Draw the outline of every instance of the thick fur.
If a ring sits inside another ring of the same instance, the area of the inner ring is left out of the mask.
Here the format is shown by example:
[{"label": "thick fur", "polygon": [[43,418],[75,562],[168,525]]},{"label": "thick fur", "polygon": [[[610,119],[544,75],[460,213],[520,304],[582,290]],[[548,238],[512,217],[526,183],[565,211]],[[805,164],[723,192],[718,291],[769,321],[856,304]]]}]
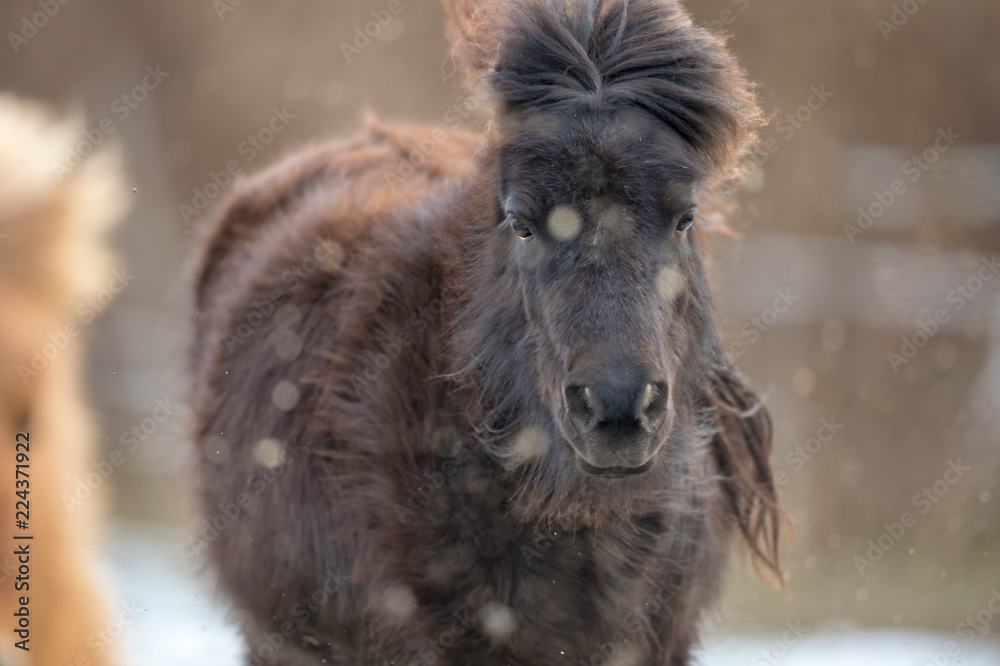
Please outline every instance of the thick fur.
[{"label": "thick fur", "polygon": [[[79,140],[79,123],[58,121],[44,106],[0,94],[0,350],[6,370],[0,379],[0,429],[3,439],[3,482],[0,486],[0,531],[4,536],[0,604],[5,621],[0,663],[45,666],[76,663],[81,656],[96,666],[115,664],[113,649],[97,654],[86,641],[109,623],[104,594],[95,575],[93,545],[100,501],[92,497],[71,513],[62,498],[73,495],[76,484],[91,472],[95,435],[82,391],[82,331],[86,322],[77,310],[112,276],[104,233],[124,212],[125,191],[115,155],[104,150],[58,181],[52,166],[63,159],[66,147]],[[30,432],[29,526],[32,533],[29,589],[14,591],[19,562],[13,550],[26,542],[13,540],[15,511],[15,439],[17,432]],[[31,630],[30,651],[15,650],[12,618],[21,595],[29,598]],[[75,336],[66,333],[68,323],[77,324]],[[56,343],[63,347],[52,357]]]},{"label": "thick fur", "polygon": [[[204,522],[192,546],[209,557],[222,589],[242,618],[249,664],[592,664],[688,664],[701,618],[718,596],[733,534],[741,535],[762,567],[777,575],[778,509],[768,459],[771,432],[767,412],[729,363],[719,343],[697,235],[676,233],[674,213],[657,202],[665,181],[708,190],[732,174],[755,133],[758,114],[748,85],[731,57],[672,1],[536,1],[495,6],[448,4],[457,56],[493,99],[493,121],[483,136],[427,128],[372,125],[353,139],[308,150],[237,186],[204,231],[195,278],[196,320],[191,356]],[[670,417],[657,434],[652,466],[642,475],[607,477],[582,473],[575,436],[563,420],[566,358],[605,358],[628,353],[662,370],[669,381]],[[518,245],[502,210],[512,191],[548,209],[559,200],[584,210],[579,239],[559,246],[539,228],[533,245]],[[629,224],[603,234],[593,191],[621,183]],[[666,257],[684,287],[664,297],[653,285]],[[604,238],[601,252],[582,241]],[[526,247],[543,252],[532,266]]]}]

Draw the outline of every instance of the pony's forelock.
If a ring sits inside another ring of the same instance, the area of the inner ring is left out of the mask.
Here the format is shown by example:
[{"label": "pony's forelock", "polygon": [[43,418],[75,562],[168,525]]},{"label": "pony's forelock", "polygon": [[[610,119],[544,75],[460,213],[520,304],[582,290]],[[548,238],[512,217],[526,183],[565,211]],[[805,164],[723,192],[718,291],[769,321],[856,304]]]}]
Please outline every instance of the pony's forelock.
[{"label": "pony's forelock", "polygon": [[718,35],[693,24],[689,15],[676,0],[516,0],[504,3],[467,0],[446,0],[455,57],[472,75],[473,85],[485,86],[500,106],[500,112],[557,104],[586,96],[598,96],[602,104],[635,106],[644,109],[672,128],[707,159],[719,181],[737,177],[741,162],[756,142],[756,133],[765,120],[756,102],[754,87]]}]

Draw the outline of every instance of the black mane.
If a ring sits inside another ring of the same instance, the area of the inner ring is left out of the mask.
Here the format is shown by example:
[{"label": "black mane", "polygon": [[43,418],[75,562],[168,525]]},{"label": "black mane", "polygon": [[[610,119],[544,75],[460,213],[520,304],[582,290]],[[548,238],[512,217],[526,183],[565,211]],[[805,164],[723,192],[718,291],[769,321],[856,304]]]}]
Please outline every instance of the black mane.
[{"label": "black mane", "polygon": [[515,2],[505,13],[507,39],[500,43],[493,70],[485,78],[509,112],[529,110],[569,101],[587,100],[596,105],[634,105],[647,111],[675,130],[694,148],[725,170],[740,158],[761,119],[751,89],[735,59],[722,48],[719,38],[694,24],[678,3],[653,0],[582,0],[578,2]]}]

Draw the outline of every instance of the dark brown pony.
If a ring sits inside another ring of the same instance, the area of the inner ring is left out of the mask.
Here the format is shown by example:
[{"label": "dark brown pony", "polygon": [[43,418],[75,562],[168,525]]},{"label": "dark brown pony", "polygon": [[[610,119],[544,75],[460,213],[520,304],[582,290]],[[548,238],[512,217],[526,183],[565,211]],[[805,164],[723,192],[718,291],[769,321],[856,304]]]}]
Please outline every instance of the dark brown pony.
[{"label": "dark brown pony", "polygon": [[448,4],[455,55],[490,103],[490,123],[481,136],[429,128],[371,126],[357,138],[309,150],[236,187],[205,234],[196,280],[196,331],[191,353],[204,524],[191,546],[208,554],[222,589],[240,614],[250,664],[632,665],[689,663],[701,616],[718,597],[733,533],[740,534],[763,570],[780,576],[777,548],[780,515],[768,461],[771,434],[768,414],[730,364],[720,345],[694,224],[698,202],[733,176],[760,123],[750,84],[717,38],[695,25],[674,0],[527,0],[486,5],[467,0]]}]

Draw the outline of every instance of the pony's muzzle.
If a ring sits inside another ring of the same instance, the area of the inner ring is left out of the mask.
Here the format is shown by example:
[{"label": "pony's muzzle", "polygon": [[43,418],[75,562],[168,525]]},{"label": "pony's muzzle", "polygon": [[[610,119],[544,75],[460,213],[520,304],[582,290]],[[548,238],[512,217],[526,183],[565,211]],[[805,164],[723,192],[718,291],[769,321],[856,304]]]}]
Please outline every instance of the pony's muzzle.
[{"label": "pony's muzzle", "polygon": [[627,370],[578,372],[564,388],[564,398],[568,416],[581,441],[573,443],[582,468],[589,473],[634,473],[647,470],[660,440],[657,436],[666,418],[669,401],[669,383],[660,375],[634,366]]}]

